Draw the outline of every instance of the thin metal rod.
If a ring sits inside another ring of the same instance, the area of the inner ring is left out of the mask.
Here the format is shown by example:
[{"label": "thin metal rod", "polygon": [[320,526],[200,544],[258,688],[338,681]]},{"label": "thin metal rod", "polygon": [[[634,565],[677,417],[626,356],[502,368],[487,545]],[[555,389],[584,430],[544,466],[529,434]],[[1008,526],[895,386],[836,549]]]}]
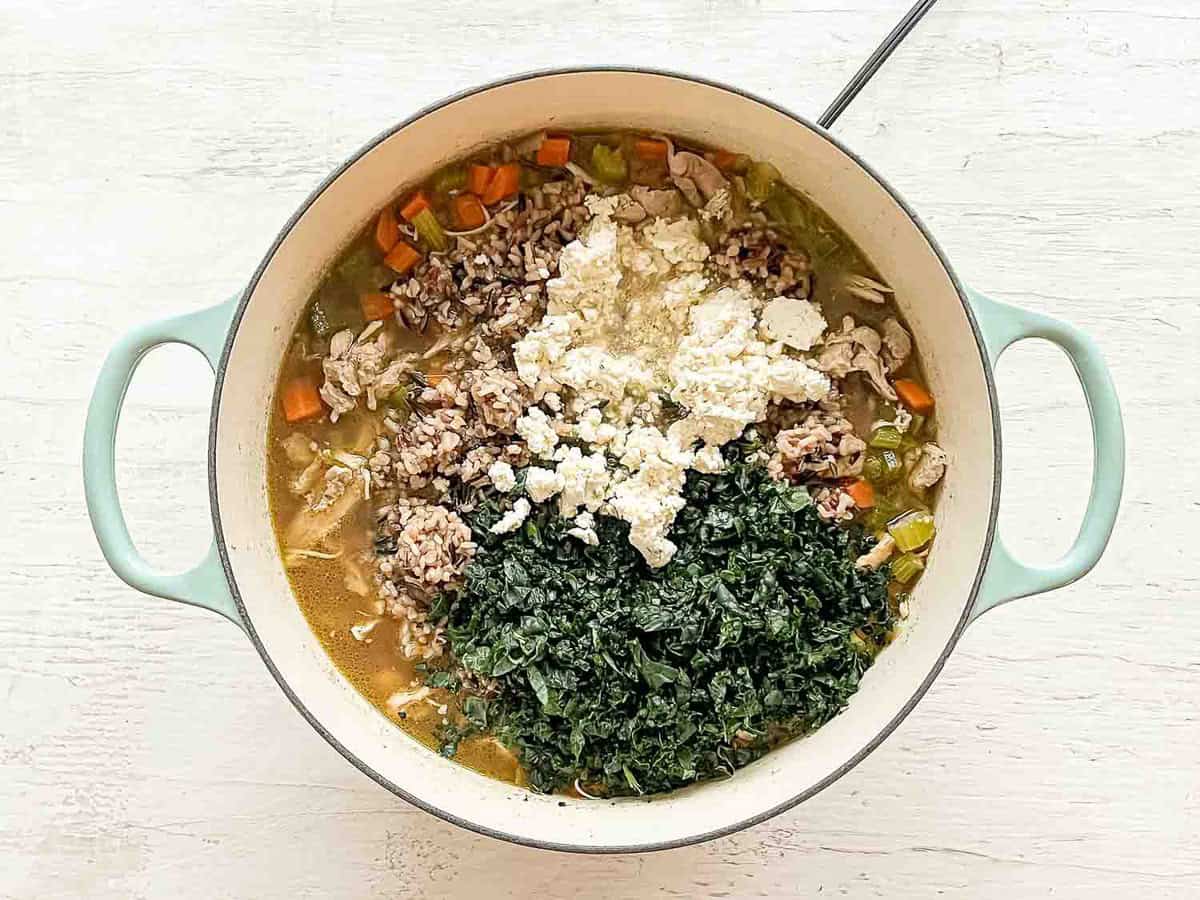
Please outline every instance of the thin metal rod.
[{"label": "thin metal rod", "polygon": [[820,126],[827,129],[832,126],[857,95],[908,34],[935,3],[937,0],[918,0],[903,18],[887,36],[817,120]]}]

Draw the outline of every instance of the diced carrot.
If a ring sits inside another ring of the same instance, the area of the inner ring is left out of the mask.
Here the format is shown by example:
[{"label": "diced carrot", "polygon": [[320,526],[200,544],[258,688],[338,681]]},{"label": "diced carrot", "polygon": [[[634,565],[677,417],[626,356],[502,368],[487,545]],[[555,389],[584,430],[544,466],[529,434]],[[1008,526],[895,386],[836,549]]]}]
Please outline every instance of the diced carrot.
[{"label": "diced carrot", "polygon": [[485,211],[478,198],[468,192],[455,195],[452,202],[455,220],[458,227],[468,229],[479,227],[486,220]]},{"label": "diced carrot", "polygon": [[495,170],[492,166],[473,164],[468,167],[467,178],[467,190],[480,197],[485,193],[495,174]]},{"label": "diced carrot", "polygon": [[909,379],[900,379],[894,382],[894,387],[901,401],[911,412],[921,415],[928,415],[933,411],[935,404],[934,397],[921,384]]},{"label": "diced carrot", "polygon": [[324,413],[324,407],[313,379],[307,376],[300,376],[291,380],[284,386],[281,397],[281,403],[287,423],[294,423],[318,417]]},{"label": "diced carrot", "polygon": [[520,178],[520,166],[516,163],[507,163],[498,167],[487,188],[481,197],[482,202],[489,206],[518,193]]},{"label": "diced carrot", "polygon": [[737,169],[742,159],[741,155],[724,150],[717,150],[712,155],[712,163],[719,169],[724,172],[731,172]]},{"label": "diced carrot", "polygon": [[536,154],[536,160],[538,164],[543,166],[558,167],[565,166],[570,159],[571,143],[570,137],[546,137],[542,142]]},{"label": "diced carrot", "polygon": [[368,321],[386,320],[394,314],[395,308],[391,295],[380,292],[372,292],[360,295],[360,304],[364,319]]},{"label": "diced carrot", "polygon": [[426,382],[429,386],[435,387],[446,377],[445,364],[445,359],[438,359],[436,358],[430,361],[429,368],[424,374]]},{"label": "diced carrot", "polygon": [[388,254],[394,247],[399,240],[400,235],[398,222],[393,207],[389,205],[382,210],[376,222],[375,239],[377,246],[384,255]]},{"label": "diced carrot", "polygon": [[418,190],[411,197],[401,210],[401,214],[405,220],[411,222],[424,210],[430,208],[430,204],[427,196],[423,190]]},{"label": "diced carrot", "polygon": [[875,493],[871,484],[865,480],[859,479],[845,487],[846,491],[854,501],[856,506],[861,509],[868,509],[874,507],[875,503]]},{"label": "diced carrot", "polygon": [[666,142],[658,139],[640,138],[635,141],[634,150],[639,159],[646,161],[666,161],[668,153],[668,146]]},{"label": "diced carrot", "polygon": [[384,263],[399,274],[405,274],[415,266],[421,259],[420,253],[410,245],[402,241],[398,241],[391,251],[385,256]]}]

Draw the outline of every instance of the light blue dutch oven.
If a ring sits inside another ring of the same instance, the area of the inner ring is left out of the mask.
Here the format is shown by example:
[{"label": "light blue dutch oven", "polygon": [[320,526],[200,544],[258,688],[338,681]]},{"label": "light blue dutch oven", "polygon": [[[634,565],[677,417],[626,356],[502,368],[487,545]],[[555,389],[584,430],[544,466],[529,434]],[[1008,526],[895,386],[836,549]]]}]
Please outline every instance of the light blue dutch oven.
[{"label": "light blue dutch oven", "polygon": [[[118,343],[102,367],[86,424],[84,471],[89,512],[103,553],[118,577],[144,593],[209,609],[242,627],[284,691],[308,721],[350,761],[392,792],[435,814],[482,833],[536,846],[595,852],[637,851],[677,846],[733,832],[806,800],[845,773],[883,740],[923,695],[969,622],[1008,600],[1059,588],[1085,575],[1099,560],[1115,522],[1123,481],[1124,438],[1115,387],[1093,341],[1066,323],[987,299],[963,286],[918,218],[886,182],[821,128],[760,98],[700,79],[653,71],[601,69],[535,73],[490,85],[436,104],[370,142],[313,193],[279,235],[243,293],[219,306],[138,328]],[[652,800],[595,801],[533,795],[462,768],[417,745],[360,696],[328,660],[292,598],[277,552],[268,513],[265,472],[266,429],[278,362],[323,267],[398,189],[475,146],[549,125],[566,128],[601,125],[663,130],[774,161],[789,182],[803,189],[853,236],[890,284],[921,348],[932,389],[939,398],[939,435],[952,460],[936,514],[940,537],[899,638],[882,653],[845,711],[813,735],[787,745],[727,779]],[[184,343],[202,352],[216,373],[209,441],[209,479],[215,537],[203,563],[180,575],[150,568],[133,546],[120,509],[114,478],[114,437],[124,394],[142,356],[161,343]],[[996,532],[1002,440],[992,368],[1006,348],[1025,338],[1049,339],[1068,354],[1086,393],[1094,437],[1093,487],[1082,526],[1071,550],[1054,565],[1033,567],[1013,558]]]}]

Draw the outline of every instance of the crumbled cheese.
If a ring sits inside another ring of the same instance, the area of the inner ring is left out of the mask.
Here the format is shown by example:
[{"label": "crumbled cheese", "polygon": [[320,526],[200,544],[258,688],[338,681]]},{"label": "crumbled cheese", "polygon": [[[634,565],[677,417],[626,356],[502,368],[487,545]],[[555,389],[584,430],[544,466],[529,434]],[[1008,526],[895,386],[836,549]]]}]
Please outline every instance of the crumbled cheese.
[{"label": "crumbled cheese", "polygon": [[596,547],[599,543],[599,538],[595,530],[595,519],[591,512],[585,511],[575,517],[574,522],[575,526],[567,531],[568,535],[575,537],[587,545]]},{"label": "crumbled cheese", "polygon": [[558,464],[555,473],[562,485],[559,495],[559,512],[564,518],[574,516],[581,505],[593,513],[605,502],[610,484],[610,476],[605,457],[602,453],[594,453],[585,456],[578,447],[562,447],[554,454]]},{"label": "crumbled cheese", "polygon": [[547,458],[552,456],[559,439],[546,413],[537,407],[531,407],[516,422],[516,431],[525,441],[531,453],[538,457]]},{"label": "crumbled cheese", "polygon": [[643,555],[652,567],[661,567],[675,554],[676,546],[665,537],[679,510],[686,504],[681,495],[686,479],[686,471],[693,461],[693,452],[683,449],[656,427],[643,426],[630,430],[621,462],[630,472],[630,476],[614,488],[608,506],[617,516],[630,524],[629,540]]},{"label": "crumbled cheese", "polygon": [[773,299],[763,308],[760,319],[762,333],[770,340],[779,341],[799,351],[809,351],[825,332],[827,324],[819,309],[808,301],[781,296]]},{"label": "crumbled cheese", "polygon": [[516,477],[511,465],[503,460],[498,460],[489,467],[487,474],[493,485],[500,493],[509,493],[516,486]]},{"label": "crumbled cheese", "polygon": [[[786,355],[781,337],[759,323],[760,301],[745,282],[713,291],[701,269],[710,252],[694,219],[652,219],[636,230],[612,220],[618,198],[589,197],[586,202],[594,217],[578,238],[565,247],[559,259],[559,277],[547,281],[548,305],[544,319],[513,345],[518,375],[555,419],[533,404],[517,422],[517,431],[537,458],[554,460],[555,465],[528,469],[525,490],[534,503],[558,496],[560,515],[573,517],[582,509],[617,516],[630,524],[630,540],[653,566],[665,565],[677,549],[666,536],[684,502],[682,494],[688,468],[713,473],[725,468],[719,446],[738,437],[748,425],[764,419],[770,402],[782,399],[804,402],[824,398],[831,387],[828,378],[804,361]],[[825,330],[819,311],[804,301],[787,300],[804,308],[808,332],[787,335],[799,344],[820,323],[808,346]],[[664,433],[656,425],[667,398],[687,411]],[[577,521],[570,533],[590,544],[594,527]]]},{"label": "crumbled cheese", "polygon": [[531,467],[526,470],[526,480],[525,487],[530,499],[537,503],[542,503],[559,493],[563,487],[563,479],[554,470],[538,467]]},{"label": "crumbled cheese", "polygon": [[372,619],[366,622],[357,624],[350,626],[350,633],[356,641],[363,642],[368,642],[371,631],[380,623],[381,619]]},{"label": "crumbled cheese", "polygon": [[681,342],[669,368],[673,383],[670,396],[690,413],[671,428],[681,446],[688,446],[697,440],[718,446],[738,437],[747,426],[764,418],[770,401],[781,397],[797,402],[820,400],[827,395],[831,385],[827,377],[803,361],[785,355],[780,347],[760,340],[756,335],[755,299],[745,283],[721,289],[691,309],[691,329]]},{"label": "crumbled cheese", "polygon": [[531,504],[522,496],[515,501],[511,510],[506,513],[489,529],[492,534],[503,534],[515,531],[527,518],[531,510]]},{"label": "crumbled cheese", "polygon": [[692,468],[704,474],[717,474],[724,470],[725,462],[718,446],[712,445],[707,445],[695,452]]}]

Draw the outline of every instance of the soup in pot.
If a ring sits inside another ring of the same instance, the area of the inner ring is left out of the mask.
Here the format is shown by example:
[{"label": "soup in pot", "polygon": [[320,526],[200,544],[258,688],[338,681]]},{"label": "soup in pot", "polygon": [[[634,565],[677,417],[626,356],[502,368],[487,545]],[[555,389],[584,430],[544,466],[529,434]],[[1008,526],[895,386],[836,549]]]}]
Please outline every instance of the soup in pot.
[{"label": "soup in pot", "polygon": [[658,793],[731,772],[836,716],[897,627],[936,538],[932,510],[948,459],[937,443],[936,407],[893,292],[838,226],[765,161],[657,133],[544,132],[482,150],[401,191],[340,255],[316,288],[282,361],[268,437],[270,496],[282,563],[312,629],[345,676],[386,716],[430,749],[509,783],[592,798]]}]

